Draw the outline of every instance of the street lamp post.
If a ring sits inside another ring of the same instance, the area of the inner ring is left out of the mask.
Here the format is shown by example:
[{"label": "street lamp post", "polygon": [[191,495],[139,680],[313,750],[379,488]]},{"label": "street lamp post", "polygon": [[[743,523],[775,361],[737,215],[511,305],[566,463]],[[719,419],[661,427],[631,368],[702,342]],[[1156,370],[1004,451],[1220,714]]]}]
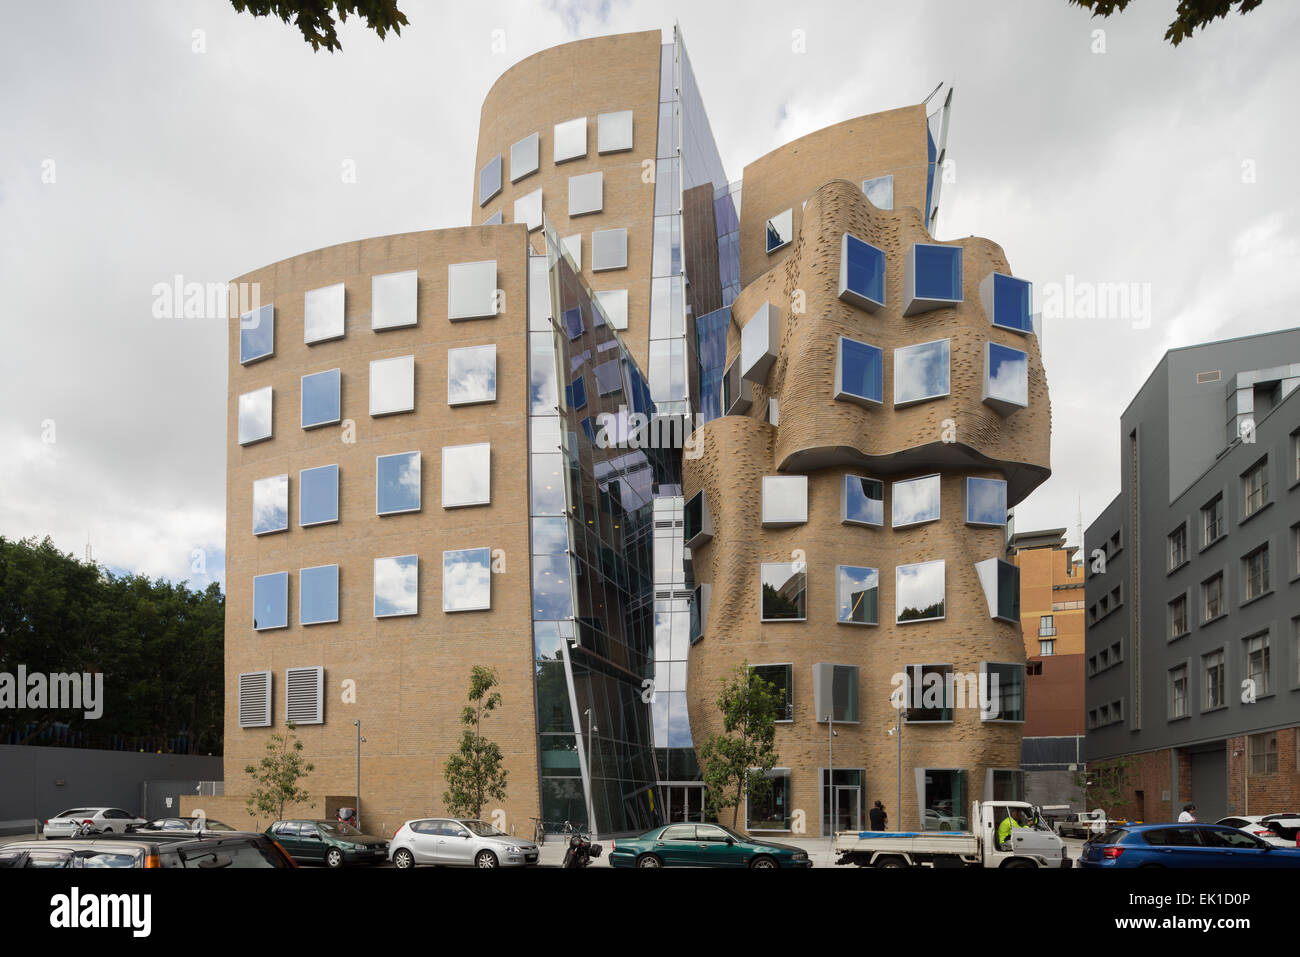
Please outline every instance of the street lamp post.
[{"label": "street lamp post", "polygon": [[833,714],[827,714],[828,730],[828,770],[827,781],[830,815],[829,825],[827,829],[831,842],[833,855],[833,843],[836,821],[836,813],[837,809],[836,794],[833,778],[834,765],[833,760],[833,740],[837,735],[834,729]]},{"label": "street lamp post", "polygon": [[596,833],[594,813],[594,769],[592,763],[592,754],[593,734],[596,729],[593,723],[593,717],[592,708],[587,708],[584,713],[587,718],[587,768],[588,784],[587,793],[588,835],[593,841],[596,837]]},{"label": "street lamp post", "polygon": [[356,825],[359,831],[361,827],[360,809],[361,803],[360,781],[361,771],[361,746],[366,740],[361,734],[361,722],[359,719],[353,722],[357,730],[357,752],[356,775],[356,806],[355,810],[356,818]]}]

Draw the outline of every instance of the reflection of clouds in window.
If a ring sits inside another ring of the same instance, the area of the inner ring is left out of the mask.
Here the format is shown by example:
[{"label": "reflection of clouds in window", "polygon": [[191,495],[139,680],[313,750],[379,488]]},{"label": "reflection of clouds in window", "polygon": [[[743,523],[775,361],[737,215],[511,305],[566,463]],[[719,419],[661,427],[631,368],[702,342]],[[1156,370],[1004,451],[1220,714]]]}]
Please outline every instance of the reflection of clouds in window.
[{"label": "reflection of clouds in window", "polygon": [[557,619],[571,617],[573,612],[570,561],[568,557],[545,557],[535,556],[533,562],[533,618],[538,619]]},{"label": "reflection of clouds in window", "polygon": [[240,362],[245,363],[272,355],[274,351],[274,306],[267,305],[240,316]]},{"label": "reflection of clouds in window", "polygon": [[692,746],[686,697],[684,692],[663,692],[657,691],[651,703],[652,716],[654,728],[654,746],[658,748],[680,748]]},{"label": "reflection of clouds in window", "polygon": [[255,480],[253,487],[253,512],[254,534],[259,534],[287,529],[288,525],[288,474]]},{"label": "reflection of clouds in window", "polygon": [[443,609],[447,612],[469,610],[490,608],[490,551],[487,547],[443,552]]},{"label": "reflection of clouds in window", "polygon": [[862,188],[868,200],[880,210],[892,210],[894,198],[893,193],[893,178],[892,174],[863,181]]},{"label": "reflection of clouds in window", "polygon": [[420,453],[412,452],[379,457],[377,464],[378,508],[379,513],[419,509],[420,504],[420,484],[421,472]]},{"label": "reflection of clouds in window", "polygon": [[374,563],[374,613],[376,617],[416,614],[418,607],[418,555],[376,559]]},{"label": "reflection of clouds in window", "polygon": [[880,481],[853,475],[845,475],[845,519],[852,522],[879,525],[883,524],[883,485]]},{"label": "reflection of clouds in window", "polygon": [[244,444],[270,437],[272,433],[272,390],[269,386],[262,389],[241,395],[238,401],[238,421],[239,443]]},{"label": "reflection of clouds in window", "polygon": [[1027,354],[990,342],[988,358],[989,367],[988,372],[989,379],[988,390],[990,396],[1019,405],[1027,405],[1028,393],[1028,375]]},{"label": "reflection of clouds in window", "polygon": [[1006,524],[1006,482],[999,480],[971,478],[967,480],[967,521],[991,524]]},{"label": "reflection of clouds in window", "polygon": [[375,415],[414,410],[414,355],[371,361],[370,366],[370,414]]},{"label": "reflection of clouds in window", "polygon": [[452,405],[495,400],[496,384],[496,345],[448,349],[448,403]]},{"label": "reflection of clouds in window", "polygon": [[949,340],[940,341],[895,349],[894,376],[895,402],[900,403],[935,397],[947,394],[949,390]]},{"label": "reflection of clouds in window", "polygon": [[878,570],[870,567],[838,566],[838,620],[846,622],[875,623],[879,579]]},{"label": "reflection of clouds in window", "polygon": [[450,507],[466,505],[487,504],[490,500],[490,444],[485,443],[465,446],[444,447],[442,463],[443,475],[443,507]]},{"label": "reflection of clouds in window", "polygon": [[945,568],[943,560],[899,566],[896,571],[896,605],[898,622],[942,617],[944,613],[944,578]]},{"label": "reflection of clouds in window", "polygon": [[922,478],[892,483],[892,507],[893,525],[898,526],[939,519],[940,515],[940,480],[938,476],[927,476]]},{"label": "reflection of clouds in window", "polygon": [[343,337],[345,330],[345,287],[342,282],[334,285],[307,291],[304,298],[304,336],[306,344]]}]

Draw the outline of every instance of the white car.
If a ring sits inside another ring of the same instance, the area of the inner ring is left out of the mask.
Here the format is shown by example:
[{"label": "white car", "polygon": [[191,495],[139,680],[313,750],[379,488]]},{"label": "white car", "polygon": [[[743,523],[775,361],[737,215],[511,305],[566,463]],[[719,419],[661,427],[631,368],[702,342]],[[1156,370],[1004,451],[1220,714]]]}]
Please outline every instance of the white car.
[{"label": "white car", "polygon": [[1271,814],[1267,815],[1232,816],[1221,819],[1214,823],[1232,827],[1279,847],[1293,848],[1297,846],[1297,832],[1300,827],[1300,816],[1287,814]]},{"label": "white car", "polygon": [[107,833],[126,833],[129,826],[145,824],[145,819],[130,814],[126,811],[119,808],[105,807],[80,807],[63,811],[47,820],[43,828],[43,835],[47,838],[60,838],[72,836],[83,824],[88,823],[98,832]]},{"label": "white car", "polygon": [[483,822],[471,819],[433,818],[406,821],[389,841],[389,858],[398,869],[407,869],[419,864],[474,866],[481,868],[536,865],[539,858],[538,847],[534,842],[510,836]]}]

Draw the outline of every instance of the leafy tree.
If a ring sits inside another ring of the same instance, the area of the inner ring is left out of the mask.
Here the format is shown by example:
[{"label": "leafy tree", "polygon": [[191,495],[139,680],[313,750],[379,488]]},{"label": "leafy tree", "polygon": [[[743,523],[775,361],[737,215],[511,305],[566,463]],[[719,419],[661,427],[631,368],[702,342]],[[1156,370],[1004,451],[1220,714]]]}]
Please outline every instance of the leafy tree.
[{"label": "leafy tree", "polygon": [[[1237,6],[1239,14],[1246,14],[1259,6],[1264,0],[1178,0],[1174,21],[1168,27],[1164,38],[1175,46],[1191,36],[1197,28],[1204,28],[1215,19],[1224,18]],[[1115,13],[1124,11],[1131,0],[1067,0],[1072,4],[1091,10],[1094,17],[1108,17]]]},{"label": "leafy tree", "polygon": [[483,666],[474,666],[471,673],[468,705],[462,710],[461,721],[464,729],[458,750],[448,757],[443,769],[448,786],[442,798],[449,814],[460,817],[480,818],[483,806],[490,799],[505,800],[508,772],[501,767],[503,758],[500,747],[482,735],[482,725],[486,716],[502,704],[500,692],[492,690],[500,684],[496,672]]},{"label": "leafy tree", "polygon": [[306,790],[299,786],[299,781],[314,771],[314,765],[304,761],[302,742],[295,736],[296,724],[290,720],[287,725],[287,733],[271,733],[266,745],[266,753],[257,765],[246,765],[245,772],[254,780],[254,787],[246,802],[249,813],[255,817],[261,814],[272,815],[277,820],[283,819],[285,805],[308,802],[310,796]]},{"label": "leafy tree", "polygon": [[1085,792],[1086,802],[1094,808],[1113,808],[1127,801],[1127,794],[1130,783],[1130,774],[1135,764],[1131,757],[1122,756],[1116,758],[1098,762],[1088,766],[1074,775],[1074,784]]},{"label": "leafy tree", "polygon": [[766,773],[776,765],[777,755],[774,747],[775,722],[784,700],[783,694],[744,662],[735,668],[729,678],[724,677],[717,705],[723,717],[723,733],[709,737],[700,748],[699,757],[710,813],[716,816],[726,807],[732,808],[732,827],[736,826],[739,806],[747,793],[753,801],[762,801],[769,793],[772,784]]},{"label": "leafy tree", "polygon": [[385,38],[388,30],[400,36],[400,27],[408,24],[408,20],[397,6],[396,0],[231,0],[234,9],[239,13],[247,12],[258,18],[273,14],[288,24],[292,16],[305,40],[317,51],[322,47],[331,52],[342,49],[336,30],[335,15],[341,24],[351,13],[365,18],[367,27],[375,31],[381,40]]}]

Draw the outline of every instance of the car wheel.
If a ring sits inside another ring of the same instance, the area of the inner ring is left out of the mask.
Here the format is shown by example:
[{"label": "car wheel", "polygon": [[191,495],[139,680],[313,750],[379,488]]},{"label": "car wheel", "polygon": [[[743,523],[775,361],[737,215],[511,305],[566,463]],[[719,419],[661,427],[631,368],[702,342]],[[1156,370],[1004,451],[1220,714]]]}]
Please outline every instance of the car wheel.
[{"label": "car wheel", "polygon": [[638,868],[659,868],[663,867],[663,860],[654,854],[644,854],[635,861]]},{"label": "car wheel", "polygon": [[480,851],[475,860],[475,865],[479,868],[489,869],[498,867],[498,860],[495,854],[489,850]]},{"label": "car wheel", "polygon": [[325,862],[329,868],[336,869],[342,866],[343,862],[343,856],[341,851],[336,848],[332,848],[326,853]]},{"label": "car wheel", "polygon": [[906,862],[901,858],[893,856],[889,856],[877,860],[874,866],[881,868],[902,868],[907,867]]},{"label": "car wheel", "polygon": [[412,852],[405,848],[400,848],[393,854],[393,862],[396,868],[401,869],[413,868],[415,863]]},{"label": "car wheel", "polygon": [[1013,858],[1003,865],[1005,869],[1014,869],[1035,868],[1036,866],[1033,862],[1021,859],[1017,859]]},{"label": "car wheel", "polygon": [[772,858],[766,855],[761,855],[754,858],[748,866],[752,869],[774,869],[778,867],[777,862]]}]

